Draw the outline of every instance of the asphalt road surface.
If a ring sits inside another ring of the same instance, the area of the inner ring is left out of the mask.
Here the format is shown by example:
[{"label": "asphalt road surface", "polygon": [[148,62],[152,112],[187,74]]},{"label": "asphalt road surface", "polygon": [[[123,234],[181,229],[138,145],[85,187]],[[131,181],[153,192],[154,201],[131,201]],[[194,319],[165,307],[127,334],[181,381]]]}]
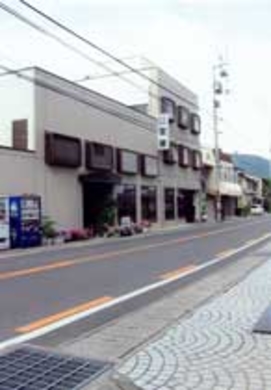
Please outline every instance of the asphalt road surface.
[{"label": "asphalt road surface", "polygon": [[[34,335],[35,337],[44,331],[53,330],[56,323],[60,328],[69,323],[71,318],[75,319],[83,313],[97,311],[104,306],[100,314],[99,324],[111,319],[107,312],[113,302],[115,310],[124,296],[130,297],[123,311],[132,307],[133,294],[144,297],[140,292],[148,291],[150,286],[155,286],[153,297],[158,297],[160,290],[166,285],[173,285],[174,281],[185,282],[179,277],[190,273],[194,276],[203,264],[210,264],[215,258],[221,267],[227,261],[237,261],[238,257],[246,255],[271,237],[271,218],[267,216],[257,217],[210,225],[204,224],[162,234],[111,241],[97,245],[87,245],[76,247],[53,248],[45,251],[28,251],[22,254],[0,254],[0,347],[4,342]],[[140,304],[148,299],[142,298]]]}]

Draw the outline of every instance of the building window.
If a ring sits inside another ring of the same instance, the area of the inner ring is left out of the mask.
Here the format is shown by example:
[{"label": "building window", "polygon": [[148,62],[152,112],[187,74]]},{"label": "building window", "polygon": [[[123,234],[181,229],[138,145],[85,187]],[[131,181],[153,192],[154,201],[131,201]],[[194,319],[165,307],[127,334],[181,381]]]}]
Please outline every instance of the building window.
[{"label": "building window", "polygon": [[97,143],[93,142],[86,141],[85,152],[85,164],[87,169],[91,170],[112,171],[114,163],[113,158],[113,149],[111,146]]},{"label": "building window", "polygon": [[177,196],[177,204],[178,218],[180,219],[184,219],[185,217],[185,196],[182,189],[178,189]]},{"label": "building window", "polygon": [[140,162],[141,160],[141,172],[143,176],[150,177],[154,177],[158,176],[158,163],[157,158],[150,156],[145,155],[141,155]]},{"label": "building window", "polygon": [[22,151],[28,150],[28,123],[27,119],[23,119],[19,120],[16,120],[12,122],[12,147],[17,150],[24,150]]},{"label": "building window", "polygon": [[201,167],[201,153],[198,151],[192,151],[192,166],[194,170],[199,170]]},{"label": "building window", "polygon": [[179,146],[178,150],[179,160],[179,166],[184,167],[188,167],[190,164],[190,151],[187,147],[183,146]]},{"label": "building window", "polygon": [[188,129],[190,125],[190,115],[189,111],[186,107],[180,106],[178,106],[178,126],[182,129]]},{"label": "building window", "polygon": [[169,98],[166,97],[162,97],[161,100],[161,113],[164,114],[168,114],[169,116],[169,120],[172,124],[175,120],[176,112],[176,106],[174,101]]},{"label": "building window", "polygon": [[197,114],[191,114],[191,132],[196,135],[200,134],[201,130],[201,120],[199,115]]},{"label": "building window", "polygon": [[176,158],[175,151],[174,149],[170,149],[162,152],[162,154],[163,162],[168,165],[174,165],[176,162]]},{"label": "building window", "polygon": [[45,160],[48,165],[55,166],[71,168],[79,168],[81,165],[81,157],[82,153],[81,142],[79,138],[72,137],[63,135],[63,134],[45,132]]},{"label": "building window", "polygon": [[165,206],[165,219],[168,220],[173,220],[175,217],[175,190],[172,188],[165,188],[164,192]]},{"label": "building window", "polygon": [[134,223],[136,220],[136,187],[133,185],[120,185],[118,189],[117,200],[118,220],[120,221],[122,217],[125,217],[129,216]]},{"label": "building window", "polygon": [[95,155],[100,156],[104,156],[105,152],[105,149],[103,145],[99,144],[95,144],[97,143],[93,144],[93,147]]},{"label": "building window", "polygon": [[157,220],[157,192],[156,187],[144,186],[142,186],[141,190],[141,194],[142,214],[142,218],[143,220],[147,220],[152,222],[156,222]]},{"label": "building window", "polygon": [[117,150],[117,164],[118,170],[119,172],[124,174],[133,175],[137,174],[139,170],[139,166],[138,157],[137,153],[126,150]]}]

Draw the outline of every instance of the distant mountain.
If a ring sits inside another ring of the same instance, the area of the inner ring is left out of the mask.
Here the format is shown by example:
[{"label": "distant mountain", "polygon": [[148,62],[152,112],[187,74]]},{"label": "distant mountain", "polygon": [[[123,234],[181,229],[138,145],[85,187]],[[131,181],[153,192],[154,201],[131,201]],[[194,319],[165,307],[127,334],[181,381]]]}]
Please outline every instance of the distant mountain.
[{"label": "distant mountain", "polygon": [[256,155],[244,154],[240,154],[234,153],[232,157],[234,163],[238,168],[243,170],[252,175],[263,178],[269,178],[270,174],[270,163],[268,159]]}]

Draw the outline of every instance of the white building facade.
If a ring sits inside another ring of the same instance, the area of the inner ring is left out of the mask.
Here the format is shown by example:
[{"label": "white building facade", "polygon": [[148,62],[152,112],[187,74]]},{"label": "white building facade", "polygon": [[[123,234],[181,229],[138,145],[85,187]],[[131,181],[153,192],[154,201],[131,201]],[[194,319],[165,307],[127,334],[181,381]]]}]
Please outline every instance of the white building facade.
[{"label": "white building facade", "polygon": [[[105,210],[115,208],[115,223],[123,216],[129,215],[135,222],[146,220],[159,225],[198,220],[199,216],[200,170],[201,164],[199,135],[200,129],[197,100],[196,96],[160,70],[155,70],[157,83],[166,85],[168,91],[176,91],[173,95],[167,94],[164,89],[153,83],[151,96],[147,111],[143,113],[69,81],[38,68],[31,68],[1,78],[0,85],[1,114],[0,119],[0,193],[4,196],[27,194],[36,194],[41,196],[43,213],[57,222],[60,229],[95,226],[106,221]],[[157,118],[161,112],[172,111],[170,151],[157,152]]]}]

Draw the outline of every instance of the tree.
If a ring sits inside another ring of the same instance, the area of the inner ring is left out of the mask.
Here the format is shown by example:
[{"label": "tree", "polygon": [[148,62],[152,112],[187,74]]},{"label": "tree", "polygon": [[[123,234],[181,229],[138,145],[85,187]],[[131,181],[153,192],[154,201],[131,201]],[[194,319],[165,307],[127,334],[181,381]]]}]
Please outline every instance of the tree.
[{"label": "tree", "polygon": [[271,179],[263,179],[263,199],[264,197],[263,205],[265,210],[269,212],[271,212]]}]

